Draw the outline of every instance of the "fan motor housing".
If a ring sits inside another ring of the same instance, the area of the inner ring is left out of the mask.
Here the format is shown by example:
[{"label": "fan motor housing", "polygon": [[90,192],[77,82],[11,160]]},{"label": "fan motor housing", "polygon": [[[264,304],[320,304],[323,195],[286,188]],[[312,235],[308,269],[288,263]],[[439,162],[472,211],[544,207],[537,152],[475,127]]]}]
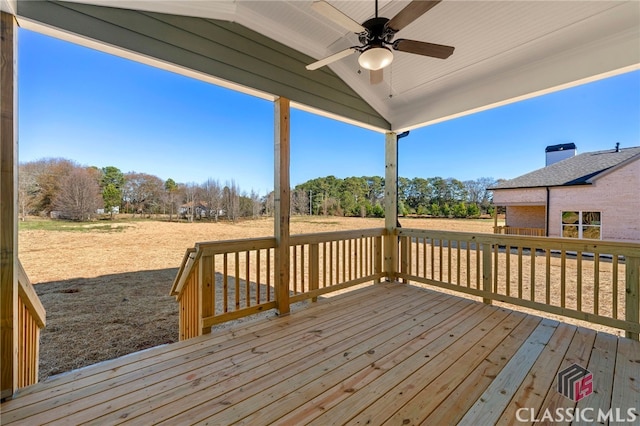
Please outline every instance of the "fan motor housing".
[{"label": "fan motor housing", "polygon": [[395,33],[393,30],[389,29],[386,25],[389,21],[389,18],[380,17],[376,17],[368,20],[361,25],[366,28],[368,32],[364,32],[359,35],[359,39],[362,44],[367,45],[375,44],[380,45],[384,43],[390,43]]}]

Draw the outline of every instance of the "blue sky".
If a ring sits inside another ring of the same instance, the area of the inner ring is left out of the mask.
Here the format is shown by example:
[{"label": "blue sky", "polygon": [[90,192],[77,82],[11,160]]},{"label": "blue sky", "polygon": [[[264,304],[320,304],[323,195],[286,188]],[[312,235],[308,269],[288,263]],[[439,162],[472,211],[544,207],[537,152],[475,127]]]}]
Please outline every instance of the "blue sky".
[{"label": "blue sky", "polygon": [[[164,180],[201,183],[210,177],[224,182],[234,179],[244,191],[254,190],[264,194],[273,188],[273,104],[269,102],[25,30],[19,30],[19,159],[23,162],[49,157],[64,157],[85,165],[119,167],[123,172],[134,171],[153,174]],[[640,70],[596,82],[412,131],[399,145],[399,174],[407,178],[440,176],[467,180],[483,177],[512,178],[544,166],[544,148],[551,144],[575,142],[579,152],[612,149],[617,141],[624,147],[640,145]],[[291,186],[316,177],[331,175],[343,178],[349,176],[384,175],[384,135],[294,109],[291,119]]]}]

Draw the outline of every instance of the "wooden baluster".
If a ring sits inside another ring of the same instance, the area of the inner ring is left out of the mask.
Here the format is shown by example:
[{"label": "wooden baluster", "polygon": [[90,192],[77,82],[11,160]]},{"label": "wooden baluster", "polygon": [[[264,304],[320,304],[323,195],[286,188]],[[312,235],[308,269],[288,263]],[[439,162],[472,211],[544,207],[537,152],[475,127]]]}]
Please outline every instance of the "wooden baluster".
[{"label": "wooden baluster", "polygon": [[[483,255],[482,264],[482,270],[483,290],[488,293],[491,293],[492,281],[492,245],[489,243],[482,243],[482,251]],[[492,299],[485,296],[482,301],[486,304],[492,304]]]},{"label": "wooden baluster", "polygon": [[208,334],[211,332],[211,328],[202,328],[201,323],[203,319],[214,315],[215,313],[214,297],[215,289],[215,278],[213,272],[213,256],[202,256],[199,261],[200,270],[199,273],[199,283],[197,284],[200,288],[200,313],[198,316],[198,335]]},{"label": "wooden baluster", "polygon": [[[625,320],[637,325],[640,323],[640,257],[631,257],[627,256],[625,260],[625,276],[626,280],[625,287]],[[639,333],[627,331],[625,337],[639,341]]]}]

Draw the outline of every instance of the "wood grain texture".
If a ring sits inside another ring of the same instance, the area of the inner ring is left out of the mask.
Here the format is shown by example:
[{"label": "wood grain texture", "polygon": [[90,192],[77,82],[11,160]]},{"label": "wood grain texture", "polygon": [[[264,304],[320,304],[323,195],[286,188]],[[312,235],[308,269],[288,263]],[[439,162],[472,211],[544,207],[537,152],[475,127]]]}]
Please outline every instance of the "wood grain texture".
[{"label": "wood grain texture", "polygon": [[[613,403],[623,408],[638,401],[636,361],[640,355],[640,343],[565,324],[547,328],[548,320],[409,285],[384,282],[330,297],[284,316],[243,324],[184,341],[144,351],[58,376],[25,389],[1,406],[3,424],[79,423],[98,424],[128,423],[133,424],[356,424],[360,422],[399,424],[457,424],[483,395],[488,396],[484,403],[495,407],[493,419],[499,424],[514,424],[514,409],[523,403],[541,409],[567,406],[554,388],[557,371],[574,362],[587,366],[600,378],[597,383],[598,396],[592,401],[607,410]],[[548,339],[542,335],[541,329],[552,331]],[[524,361],[529,367],[520,372]],[[542,350],[527,350],[532,345]]]},{"label": "wood grain texture", "polygon": [[8,397],[17,389],[18,381],[18,279],[17,258],[18,254],[17,221],[17,137],[16,129],[17,123],[16,92],[16,46],[17,28],[14,16],[4,12],[0,12],[0,159],[0,381],[2,398]]},{"label": "wood grain texture", "polygon": [[275,102],[274,118],[275,118],[274,152],[275,166],[274,174],[275,214],[275,225],[274,229],[276,241],[275,258],[275,298],[278,311],[282,314],[286,314],[290,311],[289,294],[290,270],[290,142],[290,101],[285,98],[278,98]]}]

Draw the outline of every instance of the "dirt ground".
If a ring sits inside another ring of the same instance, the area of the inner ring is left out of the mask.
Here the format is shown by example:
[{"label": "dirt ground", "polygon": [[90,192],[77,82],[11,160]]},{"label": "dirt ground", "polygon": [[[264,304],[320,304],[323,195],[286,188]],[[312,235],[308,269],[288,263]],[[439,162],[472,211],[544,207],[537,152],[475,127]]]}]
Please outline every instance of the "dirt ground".
[{"label": "dirt ground", "polygon": [[[19,257],[47,312],[47,326],[42,332],[40,354],[40,379],[147,348],[178,341],[178,305],[173,297],[169,296],[171,285],[186,249],[199,241],[238,239],[273,235],[273,219],[266,218],[236,223],[220,222],[172,223],[153,220],[118,220],[111,222],[112,231],[104,231],[104,221],[87,232],[47,230],[21,230],[19,234]],[[383,219],[319,217],[293,217],[290,230],[295,234],[383,227]],[[440,229],[475,232],[492,232],[493,220],[407,219],[402,220],[404,227]]]}]

